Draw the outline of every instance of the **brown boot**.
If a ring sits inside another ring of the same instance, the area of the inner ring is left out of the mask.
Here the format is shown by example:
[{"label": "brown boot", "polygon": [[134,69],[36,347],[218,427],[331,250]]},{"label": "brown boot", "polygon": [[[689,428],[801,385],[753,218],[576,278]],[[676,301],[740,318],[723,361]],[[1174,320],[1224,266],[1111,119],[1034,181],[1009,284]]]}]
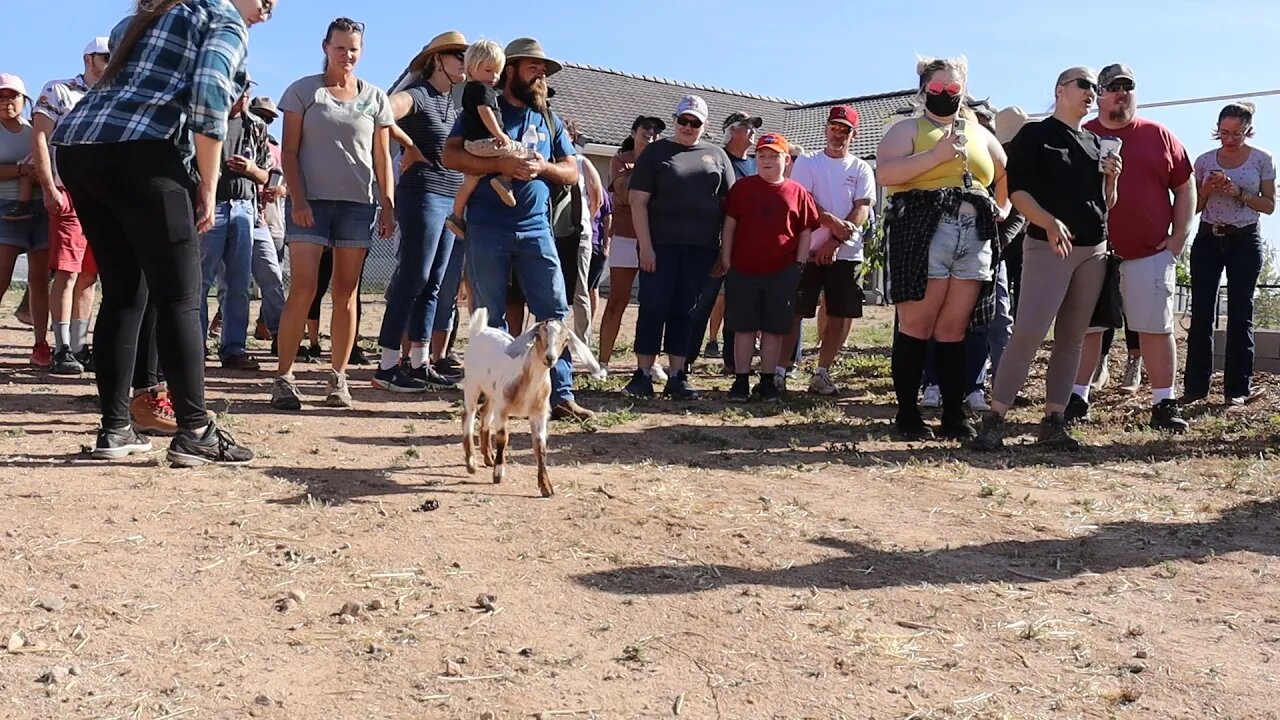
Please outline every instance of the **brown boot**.
[{"label": "brown boot", "polygon": [[580,406],[573,400],[556,403],[552,408],[551,418],[557,420],[575,420],[579,422],[584,422],[591,419],[595,416],[594,412]]},{"label": "brown boot", "polygon": [[174,411],[167,392],[163,390],[150,390],[141,392],[130,403],[130,412],[133,428],[138,432],[153,435],[173,435],[178,431]]}]

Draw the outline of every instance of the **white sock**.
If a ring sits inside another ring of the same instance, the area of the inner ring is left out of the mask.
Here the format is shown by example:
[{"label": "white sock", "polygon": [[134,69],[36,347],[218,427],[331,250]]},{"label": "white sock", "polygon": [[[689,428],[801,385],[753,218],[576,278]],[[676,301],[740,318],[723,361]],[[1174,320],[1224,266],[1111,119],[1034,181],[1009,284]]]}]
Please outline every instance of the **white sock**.
[{"label": "white sock", "polygon": [[415,369],[422,367],[426,363],[429,349],[426,345],[420,346],[412,346],[410,350],[410,366]]},{"label": "white sock", "polygon": [[207,430],[208,424],[195,428],[190,431],[198,438],[203,436]]},{"label": "white sock", "polygon": [[385,370],[392,369],[398,365],[401,357],[399,348],[384,348],[381,349],[380,362],[380,369]]},{"label": "white sock", "polygon": [[1090,385],[1087,384],[1083,385],[1073,385],[1073,393],[1079,396],[1088,403],[1090,390]]},{"label": "white sock", "polygon": [[1165,400],[1172,399],[1174,397],[1172,388],[1164,388],[1160,389],[1152,389],[1152,405],[1154,406]]},{"label": "white sock", "polygon": [[71,328],[70,345],[73,352],[80,352],[87,344],[89,324],[89,320],[85,319],[73,319],[71,322]]},{"label": "white sock", "polygon": [[54,347],[55,351],[66,347],[70,347],[70,323],[66,322],[54,322],[52,329],[55,342]]}]

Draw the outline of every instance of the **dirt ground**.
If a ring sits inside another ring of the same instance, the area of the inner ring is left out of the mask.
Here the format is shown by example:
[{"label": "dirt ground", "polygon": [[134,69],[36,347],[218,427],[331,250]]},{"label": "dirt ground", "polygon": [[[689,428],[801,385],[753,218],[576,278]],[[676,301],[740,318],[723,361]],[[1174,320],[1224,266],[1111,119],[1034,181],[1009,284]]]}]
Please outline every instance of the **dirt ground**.
[{"label": "dirt ground", "polygon": [[[27,368],[30,332],[12,319],[13,292],[0,310],[0,639],[0,718],[39,718],[707,718],[1271,718],[1280,713],[1280,472],[1276,378],[1259,378],[1266,394],[1246,408],[1196,407],[1191,433],[1171,440],[1143,428],[1146,400],[1102,392],[1096,424],[1081,435],[1093,446],[1076,455],[1046,453],[1028,444],[985,457],[942,442],[903,444],[888,435],[893,408],[888,372],[889,312],[877,307],[859,324],[835,375],[846,392],[834,402],[795,392],[780,406],[726,404],[727,381],[703,371],[694,383],[716,391],[702,401],[633,403],[620,395],[632,358],[617,357],[611,378],[580,391],[582,403],[603,412],[590,426],[554,422],[550,443],[556,498],[538,498],[525,422],[512,434],[515,463],[502,486],[466,473],[461,463],[458,392],[398,397],[369,387],[370,368],[353,371],[354,411],[319,408],[322,374],[301,372],[303,392],[315,401],[294,415],[268,408],[269,375],[209,370],[210,405],[237,437],[260,453],[252,468],[186,471],[167,468],[162,452],[112,465],[86,459],[97,415],[92,381],[56,378]],[[1025,406],[1013,414],[1027,444],[1039,409]],[[363,331],[372,338],[381,307],[371,295]]]}]

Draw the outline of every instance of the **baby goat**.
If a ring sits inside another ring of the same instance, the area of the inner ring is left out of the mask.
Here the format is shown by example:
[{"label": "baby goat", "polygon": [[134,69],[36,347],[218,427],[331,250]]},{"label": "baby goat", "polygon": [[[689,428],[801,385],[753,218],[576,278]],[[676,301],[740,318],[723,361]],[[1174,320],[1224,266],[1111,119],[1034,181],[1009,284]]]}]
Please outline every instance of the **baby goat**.
[{"label": "baby goat", "polygon": [[[473,442],[474,420],[478,408],[481,416],[480,445],[485,465],[493,467],[493,483],[500,483],[504,477],[508,439],[507,422],[509,418],[528,418],[533,439],[533,450],[538,468],[538,486],[543,497],[550,497],[554,493],[546,465],[547,426],[550,414],[550,370],[567,346],[575,357],[584,362],[597,378],[605,375],[590,350],[563,321],[556,319],[538,322],[516,339],[501,330],[488,327],[487,309],[477,308],[469,323],[470,340],[465,352],[463,388],[464,393],[463,444],[466,467],[470,474],[476,473]],[[495,448],[491,453],[491,435]]]}]

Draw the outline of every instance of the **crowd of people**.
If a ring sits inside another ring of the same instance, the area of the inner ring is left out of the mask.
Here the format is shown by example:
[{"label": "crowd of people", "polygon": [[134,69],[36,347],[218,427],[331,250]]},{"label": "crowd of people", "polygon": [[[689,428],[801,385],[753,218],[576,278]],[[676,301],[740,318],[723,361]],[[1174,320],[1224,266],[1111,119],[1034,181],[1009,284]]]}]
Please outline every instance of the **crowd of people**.
[{"label": "crowd of people", "polygon": [[[8,288],[16,258],[26,252],[31,277],[21,313],[34,330],[31,364],[59,375],[95,374],[103,416],[92,456],[104,460],[152,450],[151,435],[174,435],[167,456],[175,465],[244,464],[254,457],[207,413],[203,392],[208,344],[224,369],[259,371],[248,345],[252,285],[263,298],[253,331],[277,360],[269,402],[277,411],[299,412],[307,390],[292,373],[297,363],[319,362],[319,310],[326,291],[333,302],[325,406],[351,408],[348,370],[367,361],[359,340],[361,275],[372,243],[396,237],[398,264],[387,291],[371,384],[388,392],[413,393],[454,388],[464,372],[455,348],[460,302],[485,309],[491,325],[520,333],[525,317],[568,319],[587,341],[598,333],[600,362],[608,367],[636,283],[635,367],[623,391],[633,398],[698,399],[690,371],[700,358],[722,358],[731,401],[778,400],[797,365],[803,320],[818,317],[820,348],[808,391],[836,396],[831,369],[863,308],[864,246],[881,226],[896,321],[891,358],[898,434],[909,440],[935,436],[920,408],[942,407],[938,434],[986,451],[1000,448],[1008,431],[1005,419],[1051,326],[1053,339],[1038,441],[1061,449],[1079,448],[1070,427],[1090,420],[1090,394],[1108,380],[1107,347],[1122,328],[1131,354],[1121,387],[1136,393],[1144,371],[1151,387],[1151,426],[1174,433],[1187,428],[1179,407],[1209,395],[1220,276],[1228,275],[1225,401],[1245,403],[1251,395],[1253,294],[1264,258],[1258,216],[1275,212],[1275,167],[1271,155],[1251,143],[1254,106],[1236,101],[1221,109],[1213,135],[1220,145],[1193,161],[1168,128],[1137,115],[1137,75],[1123,64],[1067,69],[1053,82],[1054,113],[1034,123],[1017,107],[997,111],[969,97],[966,59],[923,59],[916,68],[915,112],[886,129],[872,165],[850,151],[861,120],[852,106],[830,107],[820,148],[807,152],[751,114],[732,109],[723,119],[719,143],[706,137],[713,110],[695,94],[669,108],[641,108],[604,178],[584,156],[575,124],[556,115],[549,80],[562,68],[533,38],[470,43],[456,30],[439,34],[417,54],[387,92],[357,75],[365,27],[340,17],[324,31],[322,72],[297,79],[277,101],[254,93],[246,62],[250,26],[271,19],[277,0],[139,0],[134,13],[85,47],[79,74],[45,84],[34,98],[18,75],[0,74],[0,297]],[[1174,266],[1191,238],[1192,318],[1183,391],[1175,397]],[[576,401],[569,351],[550,369],[552,416],[585,421],[594,414]],[[598,291],[607,267],[610,293],[602,308]],[[90,340],[95,287],[102,293]]]}]

